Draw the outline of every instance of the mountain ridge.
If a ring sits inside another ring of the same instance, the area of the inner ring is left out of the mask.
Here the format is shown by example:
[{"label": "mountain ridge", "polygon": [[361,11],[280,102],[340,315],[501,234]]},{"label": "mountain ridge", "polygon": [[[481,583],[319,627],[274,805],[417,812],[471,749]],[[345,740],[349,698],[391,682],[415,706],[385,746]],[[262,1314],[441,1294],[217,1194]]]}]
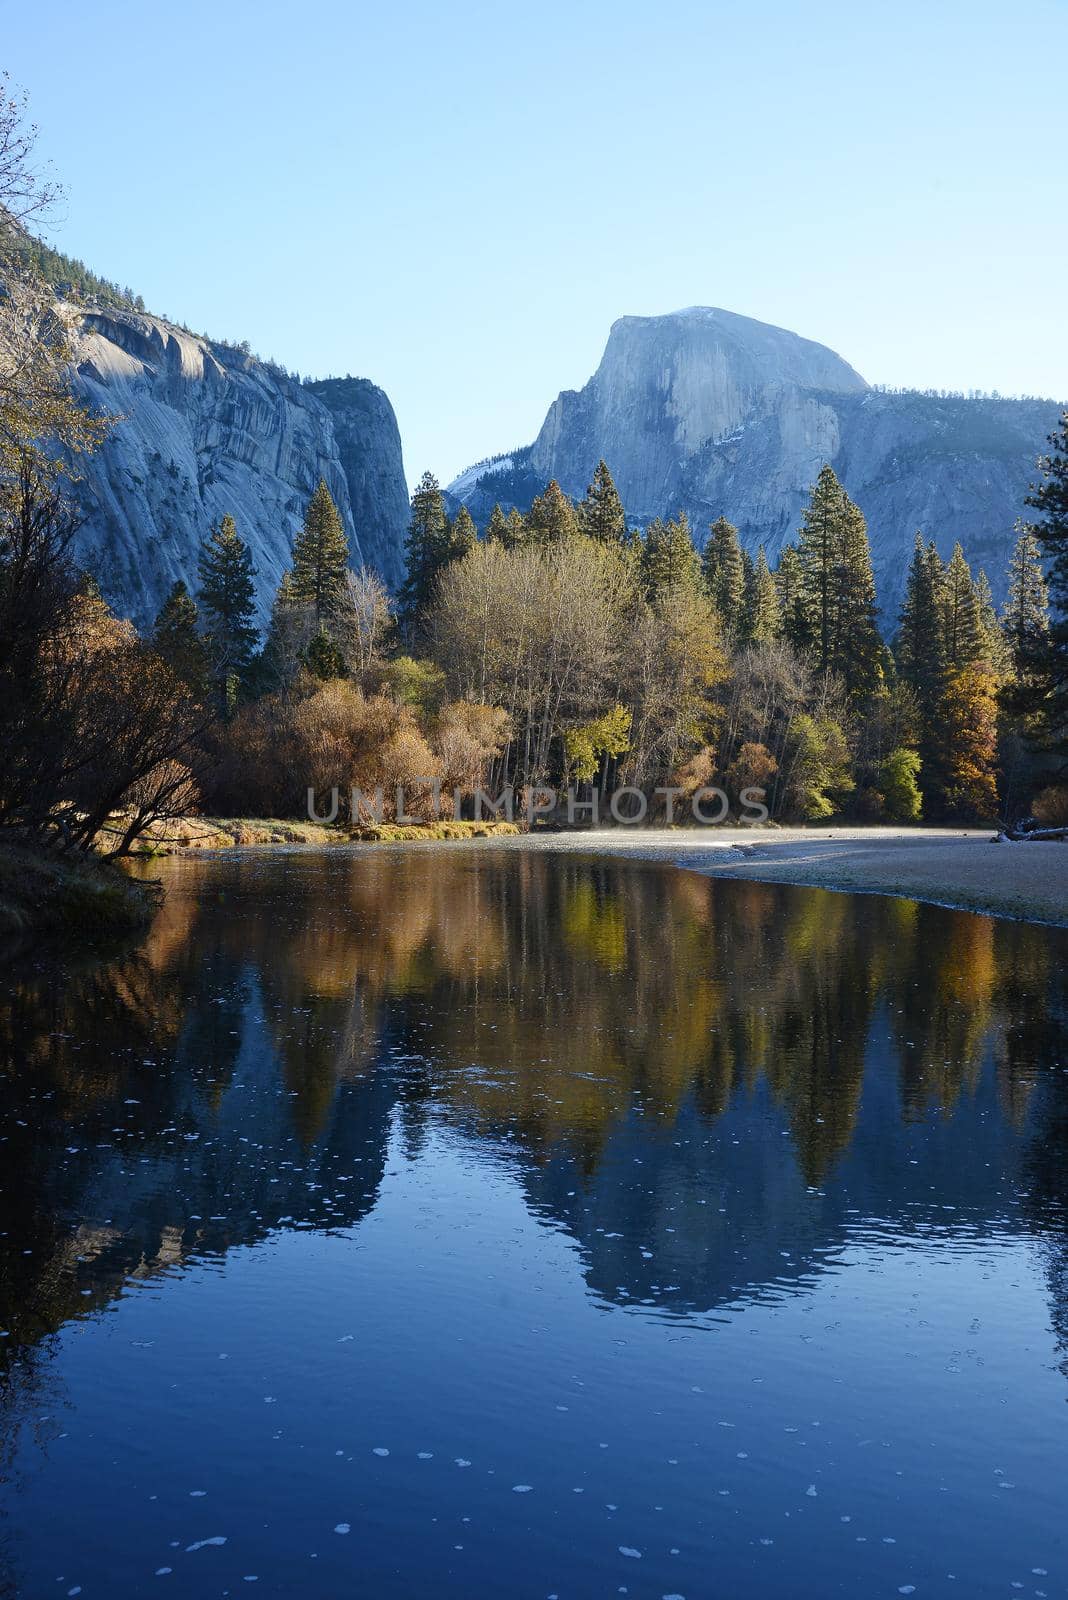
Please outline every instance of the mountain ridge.
[{"label": "mountain ridge", "polygon": [[710,522],[722,513],[737,525],[751,555],[763,543],[772,562],[795,534],[807,495],[823,463],[830,462],[867,517],[885,627],[897,612],[915,531],[934,538],[945,555],[959,537],[974,566],[984,565],[1000,600],[1015,527],[1040,453],[1061,409],[1056,401],[946,395],[875,388],[835,351],[782,328],[715,307],[691,307],[661,316],[616,318],[600,362],[583,389],[560,391],[533,442],[482,473],[470,468],[447,487],[451,498],[484,521],[496,500],[523,510],[551,477],[572,496],[581,496],[599,459],[607,460],[629,516],[637,523],[686,511],[700,547]]}]

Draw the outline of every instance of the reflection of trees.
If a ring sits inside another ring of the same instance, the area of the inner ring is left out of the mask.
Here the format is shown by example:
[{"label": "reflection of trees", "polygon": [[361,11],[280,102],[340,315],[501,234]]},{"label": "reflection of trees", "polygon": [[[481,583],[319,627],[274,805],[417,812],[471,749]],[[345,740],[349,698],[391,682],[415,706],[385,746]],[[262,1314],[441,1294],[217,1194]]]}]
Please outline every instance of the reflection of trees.
[{"label": "reflection of trees", "polygon": [[[901,902],[742,882],[726,884],[655,866],[561,853],[430,848],[173,863],[167,905],[140,949],[95,967],[23,975],[0,999],[0,1086],[7,1138],[0,1194],[19,1219],[0,1246],[0,1313],[30,1340],[113,1294],[126,1276],[164,1271],[189,1256],[256,1239],[282,1219],[318,1226],[359,1218],[374,1200],[391,1122],[414,1151],[433,1117],[492,1140],[521,1166],[532,1196],[576,1231],[646,1237],[654,1246],[647,1271],[597,1243],[605,1287],[679,1280],[692,1303],[763,1276],[804,1271],[838,1224],[811,1196],[847,1156],[861,1112],[865,1068],[875,1049],[897,1070],[901,1110],[911,1119],[970,1105],[986,1061],[993,1059],[1003,1112],[1019,1126],[1054,1040],[1048,1015],[1055,933]],[[713,1151],[709,1130],[734,1118],[737,1157]],[[605,1169],[625,1158],[647,1181],[621,1189]],[[780,1119],[789,1128],[797,1163],[784,1162]],[[889,1175],[879,1204],[894,1203]]]}]

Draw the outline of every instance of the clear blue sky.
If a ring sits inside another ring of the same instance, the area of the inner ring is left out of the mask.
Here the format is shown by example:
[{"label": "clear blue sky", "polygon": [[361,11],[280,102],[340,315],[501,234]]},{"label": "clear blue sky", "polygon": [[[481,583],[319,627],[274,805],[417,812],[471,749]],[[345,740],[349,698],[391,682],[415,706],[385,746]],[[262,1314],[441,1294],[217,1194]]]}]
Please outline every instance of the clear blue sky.
[{"label": "clear blue sky", "polygon": [[1068,323],[1063,310],[1068,223],[1064,177],[1068,8],[1063,0],[898,0],[892,4],[613,0],[384,5],[328,0],[297,7],[272,0],[190,0],[167,4],[56,0],[44,15],[7,11],[0,60],[30,95],[44,153],[67,188],[65,215],[51,236],[64,249],[141,292],[150,308],[236,340],[307,374],[365,374],[386,388],[399,416],[409,480],[429,466],[444,480],[480,456],[531,440],[558,389],[580,386],[594,369],[613,319],[710,303],[785,326],[833,346],[873,382],[1068,395]]}]

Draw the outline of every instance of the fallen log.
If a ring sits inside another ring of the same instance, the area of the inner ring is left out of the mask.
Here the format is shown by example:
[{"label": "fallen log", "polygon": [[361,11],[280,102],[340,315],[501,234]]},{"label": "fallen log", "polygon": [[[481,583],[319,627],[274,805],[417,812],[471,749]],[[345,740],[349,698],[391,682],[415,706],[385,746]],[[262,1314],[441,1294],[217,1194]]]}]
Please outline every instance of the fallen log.
[{"label": "fallen log", "polygon": [[991,842],[1024,842],[1030,840],[1047,841],[1068,839],[1068,826],[1061,827],[1024,829],[1010,828],[998,833]]}]

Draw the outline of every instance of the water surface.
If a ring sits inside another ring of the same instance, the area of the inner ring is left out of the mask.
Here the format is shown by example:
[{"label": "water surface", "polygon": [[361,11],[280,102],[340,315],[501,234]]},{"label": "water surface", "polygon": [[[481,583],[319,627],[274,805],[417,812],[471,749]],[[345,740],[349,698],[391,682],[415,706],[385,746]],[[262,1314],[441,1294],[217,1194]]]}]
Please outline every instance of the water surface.
[{"label": "water surface", "polygon": [[1068,1593],[1068,1045],[1065,933],[887,899],[701,878],[666,866],[553,853],[444,846],[172,861],[165,908],[145,941],[106,960],[38,959],[0,981],[0,1593],[24,1596],[267,1593],[290,1596],[589,1597],[1060,1596]]}]

